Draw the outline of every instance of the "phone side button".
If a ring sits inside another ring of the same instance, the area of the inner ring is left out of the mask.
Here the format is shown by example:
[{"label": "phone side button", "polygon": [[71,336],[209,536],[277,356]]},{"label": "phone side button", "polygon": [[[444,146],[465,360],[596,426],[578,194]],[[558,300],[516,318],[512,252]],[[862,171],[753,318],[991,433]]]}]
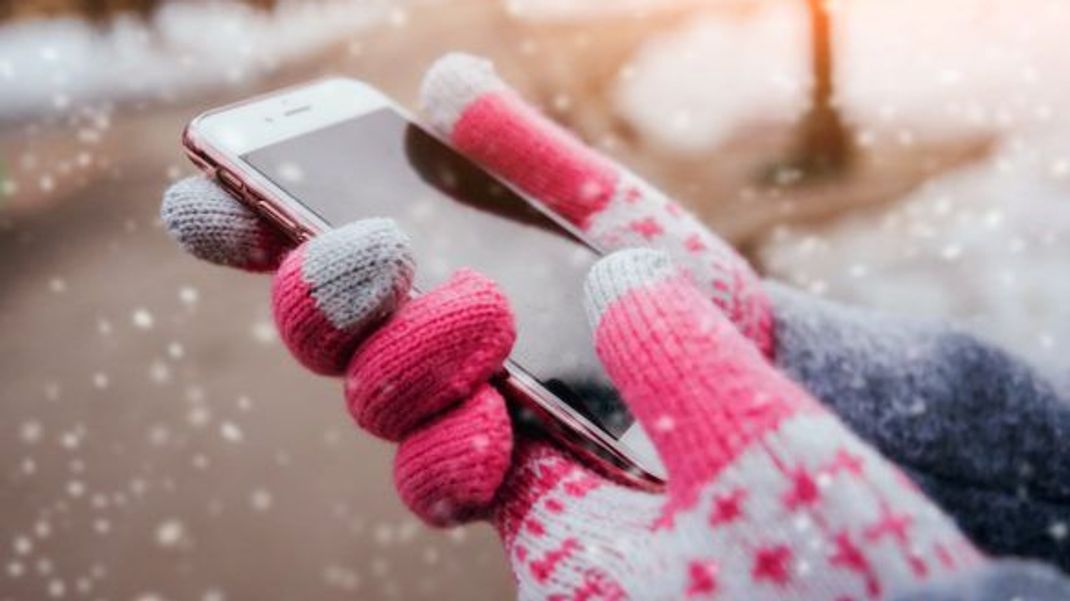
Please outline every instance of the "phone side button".
[{"label": "phone side button", "polygon": [[241,197],[244,186],[241,180],[236,176],[223,168],[219,168],[217,171],[217,175],[223,187],[239,197]]},{"label": "phone side button", "polygon": [[293,232],[297,230],[295,222],[291,219],[283,214],[272,205],[264,201],[259,201],[257,204],[258,209],[272,221],[288,233]]}]

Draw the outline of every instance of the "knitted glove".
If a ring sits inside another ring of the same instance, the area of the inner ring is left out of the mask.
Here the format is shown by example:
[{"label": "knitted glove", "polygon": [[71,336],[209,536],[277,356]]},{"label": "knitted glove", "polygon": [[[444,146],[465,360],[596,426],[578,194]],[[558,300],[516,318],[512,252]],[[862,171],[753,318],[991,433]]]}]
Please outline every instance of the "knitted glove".
[{"label": "knitted glove", "polygon": [[664,495],[652,495],[611,484],[555,454],[536,447],[520,454],[493,515],[506,543],[523,598],[744,599],[879,599],[955,572],[981,570],[984,562],[966,539],[898,471],[848,431],[805,392],[775,370],[749,341],[659,252],[632,249],[612,255],[596,265],[587,282],[587,308],[599,357],[632,411],[649,434],[668,470],[668,488]]},{"label": "knitted glove", "polygon": [[[321,373],[339,373],[357,348],[348,369],[347,394],[356,419],[367,428],[388,438],[404,440],[398,453],[397,476],[401,495],[417,513],[435,524],[476,516],[515,515],[517,511],[501,511],[511,485],[504,485],[513,439],[498,393],[484,383],[507,353],[513,336],[505,302],[490,282],[473,273],[462,273],[442,288],[401,307],[383,328],[376,327],[402,303],[413,266],[404,251],[403,236],[385,221],[359,222],[320,237],[287,256],[286,242],[254,215],[205,180],[193,179],[177,184],[166,197],[163,216],[174,235],[193,254],[221,263],[256,270],[269,270],[282,263],[275,285],[276,314],[284,339],[306,365]],[[744,331],[767,353],[772,352],[768,303],[747,266],[702,228],[686,236],[693,241],[707,236],[717,251],[707,255],[697,242],[684,244],[685,251],[711,260],[692,263],[690,271]],[[539,456],[522,444],[516,457]],[[667,209],[667,215],[680,214],[682,223],[695,224],[676,209]],[[513,474],[521,473],[526,461],[513,461]],[[593,154],[565,138],[581,156]],[[459,59],[450,59],[440,64],[440,71]],[[725,274],[721,279],[704,277],[712,272]],[[434,89],[432,76],[425,88]],[[508,540],[509,528],[501,526]]]},{"label": "knitted glove", "polygon": [[[641,250],[621,252],[598,263],[589,279],[587,297],[598,353],[636,416],[647,430],[670,471],[666,494],[645,493],[609,482],[543,441],[514,437],[503,399],[487,381],[501,366],[514,338],[507,300],[484,277],[464,270],[438,289],[405,303],[413,268],[404,236],[386,219],[352,223],[306,243],[282,259],[273,288],[276,317],[283,338],[301,362],[322,373],[345,372],[348,407],[362,428],[400,443],[395,468],[398,491],[414,512],[435,525],[485,517],[499,529],[524,599],[621,599],[740,598],[861,599],[890,598],[898,592],[924,598],[930,588],[949,599],[982,599],[1009,591],[1055,600],[1070,592],[1061,580],[1029,566],[991,566],[899,473],[781,374],[660,254]],[[169,192],[164,216],[197,255],[218,257],[221,249],[238,249],[227,262],[248,267],[270,265],[275,242],[217,188],[192,179]],[[234,232],[272,242],[265,250],[243,255],[253,245],[233,243],[212,220],[193,216],[236,216]]]},{"label": "knitted glove", "polygon": [[1070,546],[1064,540],[1070,514],[1070,396],[1057,390],[1023,361],[948,325],[882,316],[819,301],[780,285],[760,283],[747,263],[687,212],[633,174],[596,153],[528,106],[496,76],[490,63],[464,54],[442,58],[425,77],[422,100],[431,124],[456,147],[498,173],[573,222],[602,247],[652,246],[664,251],[691,274],[695,284],[776,364],[838,414],[851,428],[910,473],[981,546],[995,553],[1022,554],[1054,561],[1070,570]]},{"label": "knitted glove", "polygon": [[[480,516],[499,529],[523,599],[626,599],[736,598],[875,599],[956,574],[983,570],[985,562],[949,521],[880,456],[858,440],[802,390],[772,368],[759,351],[660,254],[644,250],[623,251],[598,263],[587,281],[587,308],[595,333],[595,349],[633,413],[647,431],[670,473],[665,494],[645,493],[610,482],[544,442],[514,438],[503,399],[486,381],[501,367],[514,338],[508,303],[489,280],[464,271],[440,288],[404,303],[413,270],[404,236],[387,220],[366,220],[321,235],[286,255],[277,271],[272,293],[281,336],[301,362],[322,373],[346,373],[346,396],[352,415],[363,428],[399,444],[395,467],[398,491],[414,512],[436,525]],[[170,224],[197,223],[177,216],[222,214],[228,200],[195,179],[171,191],[164,213]],[[187,224],[183,240],[204,257],[210,246]]]}]

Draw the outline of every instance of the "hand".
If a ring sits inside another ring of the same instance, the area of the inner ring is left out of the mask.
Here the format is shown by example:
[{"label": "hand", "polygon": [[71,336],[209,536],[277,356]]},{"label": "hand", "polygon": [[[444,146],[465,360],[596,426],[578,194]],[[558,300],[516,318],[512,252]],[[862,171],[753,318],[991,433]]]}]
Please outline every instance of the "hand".
[{"label": "hand", "polygon": [[436,62],[425,76],[421,92],[423,108],[429,124],[458,150],[498,174],[574,224],[603,249],[610,250],[640,246],[653,247],[663,251],[689,273],[695,286],[716,304],[742,332],[767,354],[773,352],[772,308],[756,274],[742,257],[677,203],[633,173],[591,149],[531,107],[498,77],[489,61],[468,55],[450,54]]},{"label": "hand", "polygon": [[[520,509],[543,496],[515,483],[520,474],[539,474],[544,460],[566,468],[563,473],[583,470],[548,447],[523,442],[512,455],[513,438],[500,396],[484,382],[500,365],[512,342],[512,327],[505,301],[490,282],[475,274],[463,273],[442,288],[405,305],[381,328],[375,327],[401,305],[412,271],[401,234],[386,221],[361,222],[327,234],[289,254],[285,242],[269,227],[209,183],[196,178],[179,184],[169,193],[163,214],[170,228],[187,248],[202,258],[249,269],[266,270],[282,263],[275,285],[276,316],[284,339],[301,361],[320,373],[340,373],[349,359],[347,395],[358,423],[381,436],[403,441],[398,453],[397,478],[401,495],[417,513],[435,524],[473,517],[493,517],[509,541],[510,519],[526,515],[507,499],[521,498]],[[768,304],[750,269],[701,227],[686,238],[709,237],[719,252],[707,257],[697,243],[683,246],[693,280],[710,284],[705,288],[766,353],[771,349]],[[613,221],[597,210],[576,222],[589,226]],[[649,190],[633,204],[658,208],[661,197]],[[549,135],[564,136],[543,123]],[[425,88],[434,88],[434,70]],[[717,295],[722,290],[735,290],[739,294]],[[618,171],[621,182],[631,177]],[[600,230],[613,233],[611,224]],[[672,245],[673,237],[659,243]],[[655,507],[662,501],[645,501]]]},{"label": "hand", "polygon": [[[854,438],[810,397],[773,369],[752,345],[660,253],[628,250],[600,261],[589,278],[587,297],[598,353],[629,406],[649,433],[670,473],[666,494],[649,494],[609,482],[545,442],[513,438],[503,399],[486,382],[508,354],[514,333],[506,301],[486,278],[466,271],[436,290],[403,304],[413,269],[403,235],[386,220],[367,220],[324,234],[285,256],[272,287],[280,332],[300,361],[326,374],[345,368],[349,407],[360,425],[380,436],[400,442],[395,468],[399,493],[416,513],[435,525],[478,517],[490,520],[500,530],[524,598],[738,598],[783,597],[788,590],[806,599],[877,598],[944,573],[969,568],[982,560],[951,524],[878,455]],[[173,190],[167,202],[170,224],[180,207],[202,206],[218,190],[190,182]]]},{"label": "hand", "polygon": [[971,335],[947,326],[868,313],[815,299],[781,285],[762,285],[747,263],[693,217],[648,184],[582,144],[527,105],[496,76],[488,62],[455,54],[438,62],[425,79],[422,102],[433,126],[459,149],[493,169],[576,224],[605,249],[647,245],[664,251],[691,274],[694,283],[780,368],[839,415],[859,435],[909,472],[981,545],[993,553],[1024,555],[1058,562],[1065,569],[1070,569],[1070,547],[1059,534],[1070,520],[1070,391],[1059,389],[1023,361]]}]

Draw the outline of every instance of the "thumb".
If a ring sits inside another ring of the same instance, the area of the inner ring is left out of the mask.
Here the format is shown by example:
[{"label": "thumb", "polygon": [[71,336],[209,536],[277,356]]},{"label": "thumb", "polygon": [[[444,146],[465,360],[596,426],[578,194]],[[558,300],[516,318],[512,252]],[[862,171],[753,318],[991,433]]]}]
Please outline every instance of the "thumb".
[{"label": "thumb", "polygon": [[707,301],[663,253],[645,249],[631,249],[612,254],[595,265],[586,282],[586,302],[599,357],[630,408],[652,440],[668,470],[670,490],[691,490],[710,481],[744,450],[793,414],[817,407],[816,403],[770,366],[755,346],[745,339],[719,309]]}]

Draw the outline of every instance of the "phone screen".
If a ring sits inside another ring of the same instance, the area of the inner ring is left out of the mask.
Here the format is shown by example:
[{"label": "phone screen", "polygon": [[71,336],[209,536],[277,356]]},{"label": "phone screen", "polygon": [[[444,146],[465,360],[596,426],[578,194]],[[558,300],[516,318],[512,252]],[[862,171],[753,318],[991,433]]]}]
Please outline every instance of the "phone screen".
[{"label": "phone screen", "polygon": [[417,266],[415,284],[421,291],[430,291],[461,267],[470,267],[494,279],[507,295],[515,314],[518,337],[510,359],[536,381],[590,421],[640,454],[649,458],[648,442],[620,399],[597,358],[582,303],[583,283],[588,271],[599,255],[562,226],[463,156],[390,109],[381,109],[278,142],[243,155],[242,159],[333,227],[369,217],[392,217],[410,237]]}]

